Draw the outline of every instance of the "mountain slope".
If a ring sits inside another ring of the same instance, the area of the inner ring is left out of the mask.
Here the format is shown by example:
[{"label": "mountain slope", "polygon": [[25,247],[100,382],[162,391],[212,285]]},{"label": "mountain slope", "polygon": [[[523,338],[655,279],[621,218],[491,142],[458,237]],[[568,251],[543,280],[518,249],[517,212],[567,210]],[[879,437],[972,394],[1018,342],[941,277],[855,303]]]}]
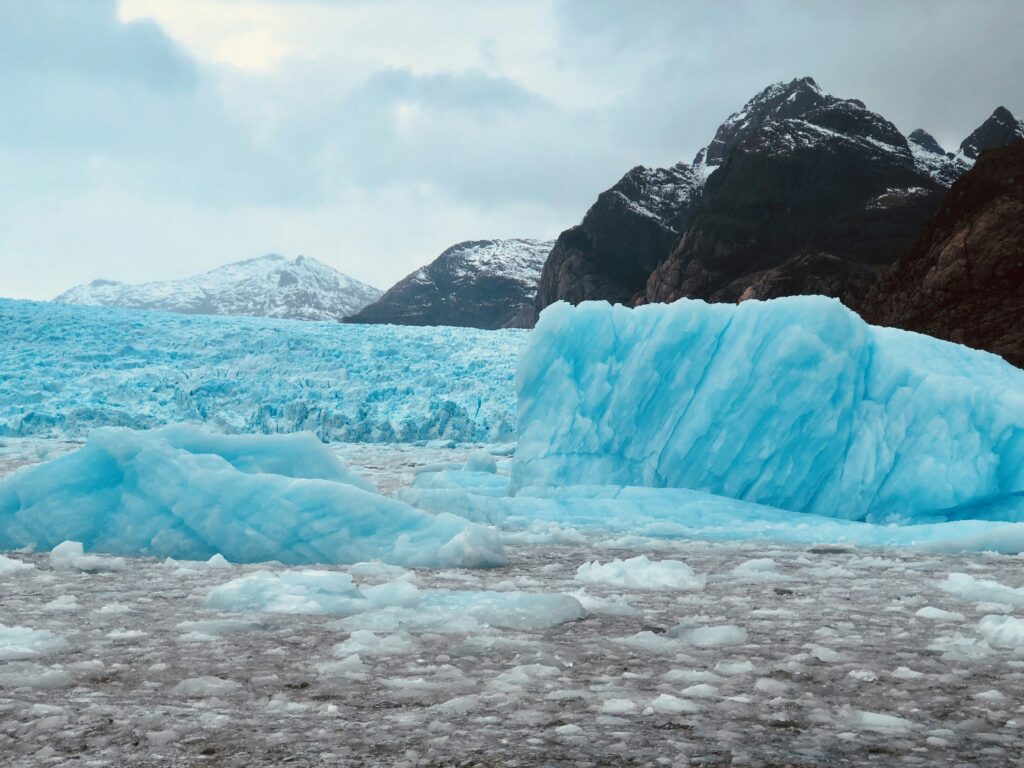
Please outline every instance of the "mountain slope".
[{"label": "mountain slope", "polygon": [[869,322],[917,331],[1000,354],[1011,363],[1024,368],[1024,254],[1024,141],[1010,146],[982,151],[974,167],[952,186],[935,215],[911,251],[879,279],[865,302],[863,313]]},{"label": "mountain slope", "polygon": [[708,163],[719,162],[717,170],[709,177],[703,200],[669,257],[650,275],[643,299],[648,302],[672,301],[683,296],[723,302],[809,293],[832,295],[855,307],[872,281],[876,267],[891,263],[909,246],[937,204],[944,186],[918,165],[907,139],[889,122],[854,99],[841,99],[823,92],[811,78],[804,78],[766,88],[722,126],[708,150]]},{"label": "mountain slope", "polygon": [[52,300],[58,303],[157,310],[191,314],[238,315],[310,320],[336,320],[358,311],[381,295],[379,290],[347,276],[311,258],[299,256],[292,261],[275,253],[261,257],[234,263],[189,278],[132,285],[115,281],[97,280],[87,285],[76,286]]},{"label": "mountain slope", "polygon": [[[946,152],[930,134],[920,128],[907,136],[859,100],[838,98],[823,91],[811,77],[767,86],[727,119],[690,165],[681,163],[670,169],[635,169],[599,198],[580,224],[563,232],[544,267],[535,302],[536,313],[555,301],[605,300],[630,304],[671,301],[684,296],[717,302],[816,293],[837,297],[857,309],[881,270],[908,250],[936,208],[945,190],[971,166],[980,148],[1005,144],[1024,132],[1021,123],[1001,107],[966,139],[957,153]],[[672,199],[673,205],[649,206],[646,198]],[[660,185],[672,188],[676,195],[659,194]]]},{"label": "mountain slope", "polygon": [[644,287],[649,274],[668,253],[702,193],[705,169],[702,165],[680,163],[670,168],[651,169],[639,166],[631,170],[611,188],[601,193],[580,224],[565,231],[559,236],[543,269],[535,301],[536,313],[555,301],[566,300],[574,303],[593,298],[600,298],[615,302],[627,302]]},{"label": "mountain slope", "polygon": [[520,324],[517,318],[531,304],[541,269],[551,250],[553,242],[527,239],[507,239],[463,242],[450,247],[433,261],[397,283],[375,302],[347,318],[348,323],[385,323],[405,325],[445,325],[491,329]]}]

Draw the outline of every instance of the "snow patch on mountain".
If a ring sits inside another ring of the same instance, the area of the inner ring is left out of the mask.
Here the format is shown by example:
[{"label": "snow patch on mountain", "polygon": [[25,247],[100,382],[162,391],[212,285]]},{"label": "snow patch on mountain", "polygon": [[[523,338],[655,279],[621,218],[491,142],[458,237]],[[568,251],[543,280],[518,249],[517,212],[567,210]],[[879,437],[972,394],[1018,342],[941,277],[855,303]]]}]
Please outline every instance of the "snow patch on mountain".
[{"label": "snow patch on mountain", "polygon": [[108,280],[99,280],[72,288],[54,299],[56,303],[157,310],[190,314],[238,315],[310,320],[337,320],[354,313],[379,298],[382,292],[311,258],[299,256],[292,260],[277,254],[269,255],[229,264],[202,274],[179,280],[158,281],[134,285]]}]

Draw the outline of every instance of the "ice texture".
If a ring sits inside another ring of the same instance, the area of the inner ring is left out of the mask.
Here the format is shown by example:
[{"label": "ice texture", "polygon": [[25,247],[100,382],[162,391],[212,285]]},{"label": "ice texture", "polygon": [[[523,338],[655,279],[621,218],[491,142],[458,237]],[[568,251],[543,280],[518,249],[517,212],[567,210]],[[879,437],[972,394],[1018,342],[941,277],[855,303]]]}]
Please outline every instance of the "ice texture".
[{"label": "ice texture", "polygon": [[[579,601],[570,595],[507,591],[421,590],[405,579],[369,586],[356,586],[349,574],[322,570],[288,571],[278,573],[261,571],[234,579],[211,590],[206,601],[208,607],[222,611],[306,614],[333,614],[347,617],[338,624],[339,628],[354,633],[410,631],[448,632],[473,632],[485,627],[497,627],[523,630],[540,629],[584,618],[588,614]],[[360,651],[347,649],[351,654]]]},{"label": "ice texture", "polygon": [[545,309],[518,362],[519,439],[513,467],[513,490],[534,486],[606,485],[687,488],[797,512],[882,523],[978,518],[1024,520],[1024,373],[996,356],[910,332],[870,326],[836,300],[819,297],[794,297],[765,302],[749,301],[736,305],[687,300],[632,309],[600,303],[558,304]]},{"label": "ice texture", "polygon": [[111,554],[164,556],[195,561],[219,554],[231,562],[342,563],[378,559],[399,565],[432,567],[491,566],[505,563],[502,548],[496,532],[448,513],[430,514],[376,493],[368,482],[348,470],[313,436],[212,435],[194,426],[175,426],[146,431],[111,428],[96,430],[82,449],[44,464],[29,467],[0,479],[0,550],[28,546],[50,549],[53,565],[86,570],[118,568],[125,565],[83,554],[83,549]]},{"label": "ice texture", "polygon": [[515,438],[514,366],[516,354],[527,332],[519,330],[494,331],[454,328],[422,328],[192,315],[0,300],[0,325],[5,333],[0,349],[0,437],[34,436],[83,438],[93,427],[122,426],[140,429],[181,422],[203,423],[217,431],[233,433],[286,433],[307,430],[328,441],[388,442],[445,439],[466,442],[495,442]]}]

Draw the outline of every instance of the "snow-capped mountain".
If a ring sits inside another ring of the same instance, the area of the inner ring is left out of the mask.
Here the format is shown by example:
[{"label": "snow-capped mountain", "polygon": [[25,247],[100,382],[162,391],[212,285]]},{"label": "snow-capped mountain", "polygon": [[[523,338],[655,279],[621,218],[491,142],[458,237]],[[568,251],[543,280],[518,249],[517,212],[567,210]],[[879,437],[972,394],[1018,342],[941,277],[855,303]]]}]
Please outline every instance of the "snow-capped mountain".
[{"label": "snow-capped mountain", "polygon": [[669,168],[634,167],[612,187],[601,193],[580,224],[565,231],[559,236],[543,269],[535,300],[535,314],[554,301],[567,300],[576,303],[593,297],[616,302],[628,302],[644,288],[648,276],[672,247],[701,196],[708,167],[700,163],[692,165],[679,163]]},{"label": "snow-capped mountain", "polygon": [[[979,151],[1024,138],[1024,127],[1001,107],[953,153],[946,151],[923,129],[904,136],[892,123],[857,99],[840,98],[824,91],[811,77],[769,85],[726,119],[692,163],[655,171],[635,168],[613,188],[601,194],[580,224],[563,232],[544,267],[535,303],[537,313],[552,302],[597,299],[634,304],[671,301],[684,296],[724,302],[818,292],[838,298],[857,309],[881,269],[891,264],[910,248],[951,184],[971,167]],[[623,192],[633,175],[653,179],[632,195]],[[660,192],[667,184],[673,193]]]},{"label": "snow-capped mountain", "polygon": [[57,303],[93,305],[155,310],[192,314],[238,315],[310,320],[337,320],[354,313],[380,297],[381,291],[354,279],[312,258],[299,256],[292,260],[277,254],[268,255],[230,264],[189,278],[132,285],[116,281],[98,280],[71,289],[53,299]]},{"label": "snow-capped mountain", "polygon": [[531,306],[541,269],[553,247],[553,242],[528,239],[500,239],[463,242],[450,247],[432,262],[409,275],[386,292],[379,300],[348,318],[349,322],[412,325],[449,325],[490,329],[519,324],[518,318],[524,309]]}]

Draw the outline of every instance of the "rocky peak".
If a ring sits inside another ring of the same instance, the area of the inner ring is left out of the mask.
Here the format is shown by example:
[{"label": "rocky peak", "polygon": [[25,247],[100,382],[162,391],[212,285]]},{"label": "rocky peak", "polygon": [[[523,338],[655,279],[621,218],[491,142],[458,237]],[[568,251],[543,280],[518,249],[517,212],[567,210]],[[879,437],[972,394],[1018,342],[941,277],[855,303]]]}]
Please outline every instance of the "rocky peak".
[{"label": "rocky peak", "polygon": [[959,153],[972,161],[984,150],[1008,145],[1024,139],[1024,127],[1006,107],[1000,106],[986,120],[961,143]]},{"label": "rocky peak", "polygon": [[909,143],[927,152],[939,155],[945,155],[946,152],[932,135],[923,129],[914,129],[907,137]]}]

